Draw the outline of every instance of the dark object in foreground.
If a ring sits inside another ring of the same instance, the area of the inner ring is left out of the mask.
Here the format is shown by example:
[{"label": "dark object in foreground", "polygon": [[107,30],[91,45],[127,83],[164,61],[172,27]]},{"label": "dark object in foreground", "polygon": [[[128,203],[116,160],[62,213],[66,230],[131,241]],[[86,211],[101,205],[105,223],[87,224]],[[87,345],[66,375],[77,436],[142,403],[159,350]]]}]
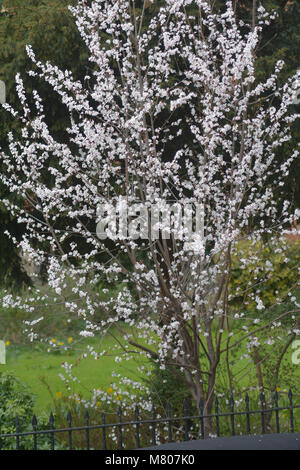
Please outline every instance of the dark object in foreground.
[{"label": "dark object in foreground", "polygon": [[193,451],[198,450],[300,450],[300,433],[290,434],[272,434],[240,436],[201,440],[195,440],[183,442],[166,444],[144,448],[144,450],[170,450],[174,451],[191,450]]}]

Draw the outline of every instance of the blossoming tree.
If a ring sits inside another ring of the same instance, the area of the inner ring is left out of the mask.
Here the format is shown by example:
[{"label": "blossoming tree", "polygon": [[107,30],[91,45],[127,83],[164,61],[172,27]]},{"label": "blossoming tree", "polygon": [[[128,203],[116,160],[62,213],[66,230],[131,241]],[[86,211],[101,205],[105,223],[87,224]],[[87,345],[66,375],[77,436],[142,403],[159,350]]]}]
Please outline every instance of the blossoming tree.
[{"label": "blossoming tree", "polygon": [[[73,79],[71,72],[59,70],[54,64],[39,62],[31,47],[26,48],[34,66],[30,73],[47,81],[60,96],[70,114],[69,139],[61,143],[50,134],[41,99],[35,91],[29,104],[20,75],[16,79],[22,112],[5,106],[24,125],[19,139],[10,134],[10,152],[1,154],[7,169],[1,180],[19,197],[20,204],[10,205],[11,209],[28,228],[19,246],[34,262],[46,262],[48,283],[72,317],[77,314],[85,321],[82,336],[100,335],[114,323],[124,338],[124,353],[134,350],[146,354],[186,383],[197,406],[201,400],[206,414],[212,411],[218,367],[230,349],[241,342],[248,351],[257,346],[257,331],[268,329],[270,344],[280,318],[263,319],[264,304],[256,291],[257,318],[243,323],[243,310],[233,315],[229,305],[235,293],[230,290],[232,255],[239,256],[239,243],[244,239],[250,245],[279,234],[297,217],[290,201],[282,201],[274,192],[283,185],[291,163],[299,154],[296,150],[279,163],[276,152],[290,137],[290,129],[297,116],[289,111],[295,97],[296,76],[279,89],[277,79],[284,64],[279,61],[273,74],[262,84],[255,79],[256,52],[264,24],[272,20],[254,1],[252,23],[248,25],[236,19],[232,1],[227,1],[223,11],[214,11],[208,0],[162,0],[154,10],[151,1],[123,0],[79,0],[77,6],[71,8],[81,35],[90,51],[90,68],[83,83]],[[119,282],[119,295],[104,300],[96,286]],[[296,336],[299,307],[296,302],[294,307],[283,314],[291,318],[290,338]],[[28,327],[31,337],[35,338],[34,325],[43,321],[38,315]],[[69,278],[74,281],[71,298],[64,297]],[[4,299],[5,305],[22,303],[8,294]],[[35,312],[30,299],[21,306]],[[243,256],[240,264],[245,267],[250,260]],[[153,220],[153,206],[159,210]],[[268,276],[272,274],[272,266],[268,266]],[[254,271],[253,285],[258,281]]]}]

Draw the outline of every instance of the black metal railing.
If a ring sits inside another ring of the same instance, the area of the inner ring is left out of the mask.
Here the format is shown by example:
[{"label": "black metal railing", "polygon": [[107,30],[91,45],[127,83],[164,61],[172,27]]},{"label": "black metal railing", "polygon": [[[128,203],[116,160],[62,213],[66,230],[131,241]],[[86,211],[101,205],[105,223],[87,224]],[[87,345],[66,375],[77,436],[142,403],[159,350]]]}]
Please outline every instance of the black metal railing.
[{"label": "black metal railing", "polygon": [[[262,392],[259,397],[259,405],[257,409],[252,409],[248,394],[244,396],[243,407],[239,403],[239,410],[236,410],[234,396],[230,397],[227,403],[217,398],[215,400],[213,413],[205,414],[203,403],[200,399],[198,414],[189,414],[187,399],[183,401],[182,412],[181,416],[173,416],[170,402],[166,407],[164,416],[158,413],[153,403],[149,418],[141,418],[141,410],[137,405],[131,416],[135,419],[123,420],[123,409],[119,406],[113,422],[107,422],[107,416],[111,419],[113,415],[102,412],[100,423],[91,423],[89,411],[84,412],[84,425],[73,425],[73,416],[69,410],[66,419],[67,426],[55,427],[55,417],[51,411],[47,429],[39,429],[39,424],[35,414],[32,418],[31,429],[22,430],[19,416],[15,420],[15,431],[1,435],[1,422],[0,426],[0,449],[5,449],[8,441],[10,442],[10,447],[19,450],[24,449],[23,440],[30,438],[31,448],[36,451],[40,448],[39,441],[43,440],[42,448],[53,450],[57,448],[69,450],[82,448],[89,450],[95,448],[106,450],[115,449],[121,450],[129,448],[126,439],[128,429],[132,430],[130,449],[137,449],[150,445],[156,445],[160,442],[187,441],[194,439],[204,439],[213,435],[219,437],[231,435],[276,433],[287,432],[291,433],[300,432],[300,404],[294,403],[294,397],[300,397],[290,390],[286,395],[281,397],[284,401],[283,405],[279,403],[279,395],[277,391],[267,400]],[[81,433],[81,445],[74,444],[73,438],[76,433]],[[96,434],[97,446],[91,444],[91,433],[94,443]],[[114,440],[109,434],[113,430]],[[58,437],[65,435],[63,440]]]}]

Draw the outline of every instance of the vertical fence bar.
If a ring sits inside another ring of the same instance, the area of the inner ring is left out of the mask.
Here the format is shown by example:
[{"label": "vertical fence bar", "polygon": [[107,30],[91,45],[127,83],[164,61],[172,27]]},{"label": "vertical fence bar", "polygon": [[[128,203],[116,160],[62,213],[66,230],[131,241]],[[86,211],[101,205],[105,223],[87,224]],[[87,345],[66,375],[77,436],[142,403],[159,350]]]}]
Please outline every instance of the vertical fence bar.
[{"label": "vertical fence bar", "polygon": [[34,445],[33,448],[35,450],[37,450],[37,433],[36,435],[37,427],[37,419],[35,415],[33,415],[32,420],[33,436]]},{"label": "vertical fence bar", "polygon": [[276,428],[276,432],[279,433],[280,433],[280,429],[279,414],[278,397],[278,393],[276,389],[275,388],[274,397],[275,410]]},{"label": "vertical fence bar", "polygon": [[250,412],[249,405],[250,401],[248,393],[247,392],[245,398],[246,416],[246,420],[247,432],[249,436],[251,434],[250,419]]},{"label": "vertical fence bar", "polygon": [[85,415],[86,429],[86,449],[89,450],[90,450],[90,443],[89,426],[89,414],[87,410]]},{"label": "vertical fence bar", "polygon": [[260,393],[261,412],[261,422],[262,434],[266,433],[265,432],[265,397],[263,392]]},{"label": "vertical fence bar", "polygon": [[72,417],[71,412],[69,409],[67,416],[67,421],[69,430],[68,431],[69,446],[69,450],[72,450],[72,428],[71,430],[72,424]]},{"label": "vertical fence bar", "polygon": [[137,448],[139,448],[141,447],[140,442],[140,432],[139,415],[139,409],[137,405],[136,404],[135,410],[136,428],[136,444]]},{"label": "vertical fence bar", "polygon": [[200,422],[200,427],[201,439],[204,439],[205,436],[204,431],[204,403],[202,398],[200,398],[199,403]]},{"label": "vertical fence bar", "polygon": [[215,411],[216,427],[216,433],[218,437],[220,437],[220,433],[219,420],[219,404],[218,397],[216,397],[215,400]]},{"label": "vertical fence bar", "polygon": [[152,441],[153,445],[156,445],[156,425],[155,421],[156,417],[156,412],[154,403],[152,403]]},{"label": "vertical fence bar", "polygon": [[290,414],[290,422],[291,430],[290,432],[294,433],[294,421],[293,408],[294,410],[293,401],[293,394],[291,389],[289,389],[288,396],[289,400]]},{"label": "vertical fence bar", "polygon": [[105,412],[102,412],[102,426],[103,424],[102,430],[103,446],[103,450],[106,450],[107,449],[106,440],[106,429],[105,425],[106,423]]},{"label": "vertical fence bar", "polygon": [[234,416],[235,418],[234,407],[234,398],[232,394],[231,393],[230,400],[230,412],[231,424],[231,428],[232,436],[235,436],[235,423]]},{"label": "vertical fence bar", "polygon": [[118,408],[118,422],[119,420],[118,426],[119,442],[119,446],[122,451],[123,449],[123,444],[122,427],[122,410],[120,406]]},{"label": "vertical fence bar", "polygon": [[183,403],[183,409],[184,421],[185,437],[185,441],[188,441],[189,439],[189,423],[187,418],[188,414],[187,409],[187,402],[186,398],[184,398]]},{"label": "vertical fence bar", "polygon": [[20,429],[19,417],[17,415],[15,420],[16,424],[16,450],[20,450],[20,439],[19,435]]},{"label": "vertical fence bar", "polygon": [[54,417],[52,412],[51,411],[49,419],[50,437],[50,447],[52,451],[54,450],[55,446],[54,427]]},{"label": "vertical fence bar", "polygon": [[173,438],[172,433],[172,422],[171,409],[171,405],[169,401],[168,401],[167,405],[167,409],[168,427],[168,442],[172,442]]}]

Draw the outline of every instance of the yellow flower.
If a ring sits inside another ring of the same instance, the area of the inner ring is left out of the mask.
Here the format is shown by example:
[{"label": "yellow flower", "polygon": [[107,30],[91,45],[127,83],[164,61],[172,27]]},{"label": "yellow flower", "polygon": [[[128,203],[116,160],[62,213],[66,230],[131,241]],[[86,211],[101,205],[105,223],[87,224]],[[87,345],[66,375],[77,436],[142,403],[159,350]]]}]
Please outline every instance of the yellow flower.
[{"label": "yellow flower", "polygon": [[65,345],[63,344],[65,343],[61,342],[56,343],[59,345],[57,346],[60,346]]},{"label": "yellow flower", "polygon": [[61,393],[60,391],[56,393],[57,398],[60,399],[62,396],[62,391]]},{"label": "yellow flower", "polygon": [[120,395],[118,395],[117,398],[117,400],[121,401],[122,400],[122,396]]},{"label": "yellow flower", "polygon": [[10,341],[6,341],[5,344],[6,348],[7,347],[10,345]]},{"label": "yellow flower", "polygon": [[56,343],[56,339],[52,338],[51,341],[52,343]]},{"label": "yellow flower", "polygon": [[280,390],[280,388],[278,387],[276,387],[276,391],[279,392]]},{"label": "yellow flower", "polygon": [[107,393],[110,394],[114,391],[113,390],[110,386],[107,390]]},{"label": "yellow flower", "polygon": [[68,337],[68,339],[67,340],[69,344],[72,343],[73,339],[72,337]]},{"label": "yellow flower", "polygon": [[99,400],[96,404],[97,407],[101,407],[101,403],[102,404]]}]

